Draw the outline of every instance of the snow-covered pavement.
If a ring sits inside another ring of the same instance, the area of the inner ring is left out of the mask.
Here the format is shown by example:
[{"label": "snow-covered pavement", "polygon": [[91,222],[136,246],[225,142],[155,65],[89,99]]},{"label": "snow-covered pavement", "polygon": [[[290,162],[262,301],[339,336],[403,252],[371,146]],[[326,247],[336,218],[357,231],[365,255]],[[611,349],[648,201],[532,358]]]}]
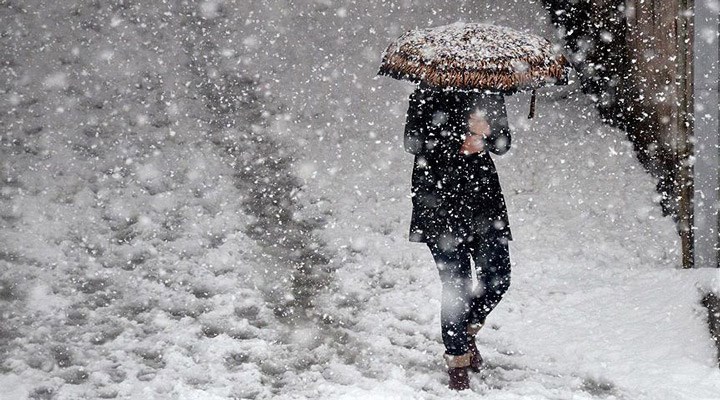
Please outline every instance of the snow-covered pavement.
[{"label": "snow-covered pavement", "polygon": [[[589,98],[570,87],[539,100],[540,117],[531,121],[525,120],[526,98],[510,99],[509,109],[514,135],[513,151],[496,159],[508,203],[515,240],[511,244],[513,283],[505,299],[493,313],[479,340],[489,368],[472,381],[473,390],[490,398],[539,398],[714,399],[720,391],[720,373],[715,367],[713,346],[708,334],[697,282],[707,282],[717,275],[714,270],[678,271],[678,244],[671,219],[662,218],[651,178],[638,165],[622,132],[600,124]],[[329,244],[345,251],[348,260],[337,273],[338,299],[351,298],[355,308],[346,314],[348,334],[367,347],[350,375],[366,375],[368,380],[349,379],[348,395],[384,397],[445,397],[439,328],[439,283],[431,257],[425,246],[406,242],[410,206],[408,197],[411,156],[402,153],[395,133],[387,131],[387,140],[377,145],[372,155],[354,163],[335,158],[322,159],[341,180],[319,171],[308,185],[326,196],[334,216],[325,233]],[[349,139],[340,146],[350,160],[371,144]],[[328,154],[335,145],[330,143],[315,155]],[[356,352],[357,343],[342,350]],[[332,386],[331,394],[343,392]]]},{"label": "snow-covered pavement", "polygon": [[486,360],[486,370],[471,380],[472,391],[456,393],[447,390],[439,325],[440,284],[427,247],[407,241],[410,211],[409,186],[412,157],[402,151],[401,136],[410,84],[373,76],[385,44],[408,28],[467,20],[498,23],[551,37],[543,9],[534,1],[425,1],[421,2],[329,1],[205,1],[148,5],[134,2],[69,4],[32,0],[0,7],[0,16],[10,22],[0,44],[10,60],[2,74],[1,133],[0,250],[0,400],[92,398],[223,399],[231,398],[346,399],[486,398],[491,399],[718,399],[720,377],[700,300],[700,289],[720,280],[715,270],[679,271],[679,243],[671,220],[661,215],[652,178],[642,170],[622,132],[601,124],[589,98],[572,86],[541,91],[535,120],[527,120],[528,94],[507,98],[514,148],[496,161],[513,228],[511,288],[479,336],[479,347]]}]

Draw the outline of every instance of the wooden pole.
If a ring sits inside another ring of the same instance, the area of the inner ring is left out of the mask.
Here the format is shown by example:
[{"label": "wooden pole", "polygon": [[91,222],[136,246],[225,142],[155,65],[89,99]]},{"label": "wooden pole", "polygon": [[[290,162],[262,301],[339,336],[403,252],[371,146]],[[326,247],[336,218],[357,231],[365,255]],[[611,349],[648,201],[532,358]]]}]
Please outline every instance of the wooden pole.
[{"label": "wooden pole", "polygon": [[694,264],[694,210],[693,205],[694,183],[693,175],[694,169],[691,159],[693,152],[692,138],[693,120],[693,40],[693,27],[691,14],[687,11],[692,9],[694,0],[679,0],[675,21],[675,33],[677,56],[676,72],[677,114],[676,122],[677,136],[675,151],[675,173],[678,184],[679,206],[678,221],[682,252],[682,268],[692,268]]}]

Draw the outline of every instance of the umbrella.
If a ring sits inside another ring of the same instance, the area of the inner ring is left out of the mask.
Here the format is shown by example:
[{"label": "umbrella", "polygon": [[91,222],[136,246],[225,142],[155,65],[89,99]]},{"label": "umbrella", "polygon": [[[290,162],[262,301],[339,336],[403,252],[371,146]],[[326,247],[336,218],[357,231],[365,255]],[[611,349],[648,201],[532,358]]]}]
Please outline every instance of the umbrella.
[{"label": "umbrella", "polygon": [[428,85],[436,88],[462,90],[485,90],[509,94],[523,90],[533,90],[529,119],[534,115],[535,89],[550,85],[567,83],[570,68],[565,57],[555,51],[549,41],[539,36],[523,33],[503,26],[475,23],[455,23],[449,25],[409,31],[390,44],[384,53],[378,74]]}]

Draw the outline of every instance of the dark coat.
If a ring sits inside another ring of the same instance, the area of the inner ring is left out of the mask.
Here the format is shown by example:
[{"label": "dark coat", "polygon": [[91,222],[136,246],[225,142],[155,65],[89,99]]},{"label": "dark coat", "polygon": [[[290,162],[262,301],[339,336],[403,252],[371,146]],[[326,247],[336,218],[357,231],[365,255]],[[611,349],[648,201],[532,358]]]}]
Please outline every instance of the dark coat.
[{"label": "dark coat", "polygon": [[[487,150],[499,155],[509,151],[511,141],[503,95],[472,92],[440,91],[419,86],[410,98],[404,137],[404,149],[415,156],[412,178],[412,199],[413,207],[410,231],[410,241],[419,242],[458,243],[462,241],[473,241],[493,234],[512,240],[505,203],[495,166]],[[468,129],[468,116],[477,109],[485,112],[490,126],[490,134],[485,141],[485,151],[467,156],[459,153]]]}]

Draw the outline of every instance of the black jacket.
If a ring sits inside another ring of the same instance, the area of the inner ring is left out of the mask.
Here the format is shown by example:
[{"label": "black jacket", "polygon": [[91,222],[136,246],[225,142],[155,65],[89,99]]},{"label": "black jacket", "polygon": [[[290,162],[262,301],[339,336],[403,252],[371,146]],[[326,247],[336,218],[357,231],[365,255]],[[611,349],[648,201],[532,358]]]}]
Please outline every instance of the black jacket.
[{"label": "black jacket", "polygon": [[[503,95],[454,91],[439,91],[419,86],[410,98],[404,137],[404,149],[415,156],[412,180],[413,207],[410,231],[410,241],[422,242],[457,243],[461,241],[472,241],[487,235],[497,235],[512,240],[505,204],[495,166],[487,150],[499,155],[509,151],[511,141]],[[490,127],[490,135],[485,141],[485,152],[468,155],[460,154],[460,149],[468,130],[468,116],[477,109],[485,111]]]}]

